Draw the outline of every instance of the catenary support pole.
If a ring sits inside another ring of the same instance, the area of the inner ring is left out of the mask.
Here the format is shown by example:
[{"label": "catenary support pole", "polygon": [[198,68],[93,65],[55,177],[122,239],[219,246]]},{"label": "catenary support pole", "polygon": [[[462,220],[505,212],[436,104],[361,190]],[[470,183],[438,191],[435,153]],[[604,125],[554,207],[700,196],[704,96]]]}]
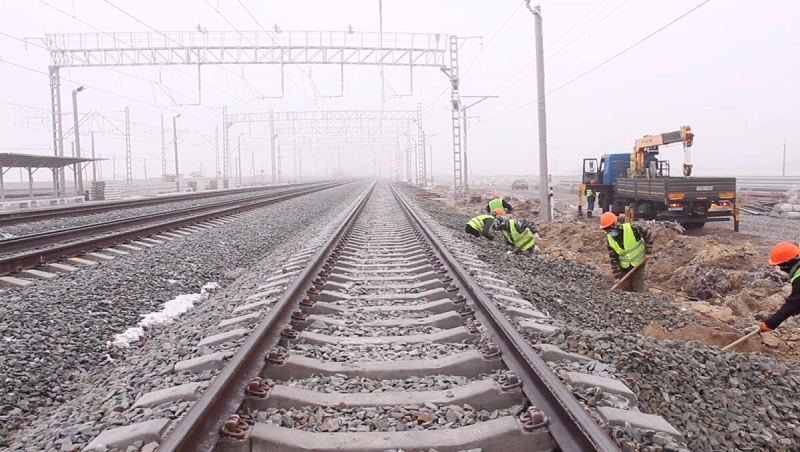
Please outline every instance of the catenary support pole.
[{"label": "catenary support pole", "polygon": [[526,6],[533,13],[535,20],[535,43],[536,51],[537,85],[538,123],[539,147],[539,169],[541,210],[545,220],[551,222],[553,218],[552,209],[552,199],[550,198],[547,156],[547,140],[546,117],[544,58],[542,21],[541,6],[530,7],[530,0],[526,0]]}]

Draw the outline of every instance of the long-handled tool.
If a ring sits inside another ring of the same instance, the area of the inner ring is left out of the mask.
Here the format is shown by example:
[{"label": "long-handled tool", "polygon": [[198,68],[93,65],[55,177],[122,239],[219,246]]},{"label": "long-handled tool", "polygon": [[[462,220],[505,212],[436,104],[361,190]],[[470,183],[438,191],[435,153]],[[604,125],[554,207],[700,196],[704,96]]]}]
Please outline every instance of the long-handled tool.
[{"label": "long-handled tool", "polygon": [[743,337],[722,348],[722,350],[727,350],[732,348],[742,343],[759,333],[760,333],[760,326],[753,331],[747,334]]},{"label": "long-handled tool", "polygon": [[674,296],[677,297],[686,299],[690,301],[701,301],[699,298],[695,297],[691,297],[686,295],[682,295],[678,293],[667,290],[661,288],[656,286],[650,285],[649,287],[653,289],[655,289],[661,292],[669,294]]},{"label": "long-handled tool", "polygon": [[512,251],[509,253],[507,254],[516,254],[524,247],[530,243],[535,239],[531,238],[518,246]]},{"label": "long-handled tool", "polygon": [[619,286],[626,280],[635,272],[641,268],[645,262],[647,262],[648,258],[649,257],[645,256],[638,266],[636,266],[624,276],[615,284],[608,290],[613,291]]}]

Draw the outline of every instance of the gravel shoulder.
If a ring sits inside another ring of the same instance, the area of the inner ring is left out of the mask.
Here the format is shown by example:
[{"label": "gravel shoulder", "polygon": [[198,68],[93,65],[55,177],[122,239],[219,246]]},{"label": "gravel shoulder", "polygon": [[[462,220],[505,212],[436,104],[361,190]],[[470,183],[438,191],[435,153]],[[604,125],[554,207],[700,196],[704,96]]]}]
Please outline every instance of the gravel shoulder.
[{"label": "gravel shoulder", "polygon": [[[507,246],[499,235],[492,241],[478,240],[463,233],[463,226],[470,217],[437,201],[419,199],[415,202],[427,211],[433,219],[479,250],[479,257],[537,307],[563,325],[552,334],[525,333],[531,344],[550,343],[597,360],[605,366],[603,371],[626,382],[637,395],[643,412],[662,416],[684,434],[692,451],[716,452],[753,450],[784,451],[800,451],[800,422],[796,413],[800,407],[796,394],[800,383],[800,368],[796,363],[783,361],[758,353],[725,352],[699,342],[676,340],[660,340],[638,334],[648,327],[658,327],[665,331],[687,332],[693,328],[724,333],[728,325],[693,313],[660,297],[647,294],[608,293],[606,276],[576,262],[539,253],[534,257],[506,255]],[[583,394],[583,402],[590,406],[600,398],[592,394]],[[631,444],[629,450],[643,450]],[[695,339],[688,334],[681,337]]]},{"label": "gravel shoulder", "polygon": [[[221,202],[256,196],[256,192],[223,195],[200,199],[177,201],[166,198],[162,204],[97,213],[78,216],[69,216],[0,227],[0,238],[8,238],[64,229],[145,215],[168,212],[193,207],[205,206]],[[264,191],[263,193],[276,194],[291,189],[287,187]]]},{"label": "gravel shoulder", "polygon": [[[83,444],[104,428],[124,422],[137,422],[156,415],[152,410],[146,410],[133,420],[127,409],[139,395],[154,389],[182,383],[186,376],[172,374],[173,363],[197,353],[196,343],[238,304],[304,243],[335,218],[367,188],[367,183],[354,183],[252,211],[238,221],[134,253],[73,274],[63,274],[51,281],[41,281],[31,288],[7,290],[0,303],[0,378],[4,382],[0,391],[0,446],[29,451],[69,450],[75,444]],[[196,306],[168,325],[155,325],[145,329],[145,335],[128,349],[108,345],[116,334],[136,325],[143,314],[159,310],[160,305],[182,294],[198,294],[208,282],[217,282],[221,287],[199,299]],[[188,407],[176,405],[168,408],[173,418]],[[210,372],[201,379],[211,380]]]}]

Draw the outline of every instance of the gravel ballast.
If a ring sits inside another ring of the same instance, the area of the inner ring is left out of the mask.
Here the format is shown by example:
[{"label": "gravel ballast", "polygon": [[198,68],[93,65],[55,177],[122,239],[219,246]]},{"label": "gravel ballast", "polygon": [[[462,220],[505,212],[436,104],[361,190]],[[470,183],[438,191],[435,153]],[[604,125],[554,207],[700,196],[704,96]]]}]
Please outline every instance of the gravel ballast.
[{"label": "gravel ballast", "polygon": [[[0,410],[0,446],[10,446],[10,450],[68,450],[74,444],[84,444],[105,427],[151,419],[162,413],[151,409],[128,411],[129,406],[144,392],[192,381],[210,380],[214,373],[209,371],[198,376],[172,373],[174,363],[198,353],[196,344],[237,306],[305,243],[338,217],[368,187],[366,183],[354,183],[252,211],[235,222],[155,246],[73,274],[63,274],[52,280],[38,281],[32,288],[7,290],[0,309]],[[128,349],[108,345],[115,335],[137,324],[144,313],[158,311],[162,304],[182,294],[198,293],[210,281],[221,285],[171,325],[149,327],[142,338]],[[186,410],[186,403],[162,407],[173,418]]]},{"label": "gravel ballast", "polygon": [[280,187],[273,189],[269,189],[258,192],[235,193],[190,200],[175,200],[170,197],[163,197],[164,202],[160,204],[75,216],[68,216],[12,225],[0,226],[0,238],[5,237],[9,238],[75,227],[151,214],[168,212],[193,207],[205,206],[221,202],[252,197],[262,194],[278,194],[292,189],[288,187]]},{"label": "gravel ballast", "polygon": [[[800,431],[798,391],[798,366],[762,355],[725,352],[698,342],[662,341],[635,334],[651,323],[671,330],[692,323],[704,324],[703,320],[664,301],[646,294],[608,293],[605,279],[596,272],[577,263],[540,254],[533,256],[506,256],[507,247],[498,232],[493,242],[474,239],[463,233],[463,226],[470,216],[454,212],[438,201],[414,200],[436,221],[474,250],[479,258],[529,300],[534,307],[550,315],[561,329],[549,335],[525,333],[531,344],[551,343],[565,350],[585,355],[602,363],[601,375],[619,378],[636,393],[641,411],[662,416],[686,436],[689,450],[709,452],[736,451],[800,451]],[[624,450],[670,450],[678,446],[662,436],[647,434],[615,426],[608,431]],[[587,406],[625,407],[626,401],[583,389],[573,388],[574,393]],[[554,371],[561,374],[581,365],[556,363]]]}]

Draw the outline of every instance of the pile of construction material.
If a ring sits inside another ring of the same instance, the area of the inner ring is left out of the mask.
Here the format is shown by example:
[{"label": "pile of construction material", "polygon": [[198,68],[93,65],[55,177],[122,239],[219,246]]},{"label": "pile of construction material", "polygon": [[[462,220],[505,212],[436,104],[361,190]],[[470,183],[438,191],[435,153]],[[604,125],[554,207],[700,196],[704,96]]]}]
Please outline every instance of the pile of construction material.
[{"label": "pile of construction material", "polygon": [[121,184],[119,182],[97,181],[93,181],[91,187],[91,199],[96,200],[118,200],[122,198]]},{"label": "pile of construction material", "polygon": [[775,205],[769,215],[773,217],[796,219],[800,220],[800,204],[781,203]]}]

